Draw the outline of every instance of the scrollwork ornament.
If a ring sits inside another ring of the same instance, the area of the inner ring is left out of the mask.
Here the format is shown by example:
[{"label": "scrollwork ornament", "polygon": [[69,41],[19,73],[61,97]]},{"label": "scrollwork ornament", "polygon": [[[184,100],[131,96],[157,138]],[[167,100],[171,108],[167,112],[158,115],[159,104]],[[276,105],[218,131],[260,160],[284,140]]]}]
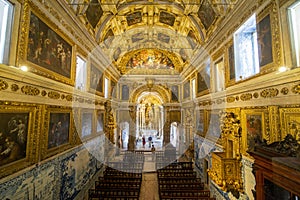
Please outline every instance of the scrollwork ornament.
[{"label": "scrollwork ornament", "polygon": [[261,91],[260,95],[265,98],[270,98],[275,97],[277,96],[279,92],[278,89],[274,88],[269,88],[271,89],[266,89],[262,91]]},{"label": "scrollwork ornament", "polygon": [[244,101],[248,101],[252,99],[252,94],[250,93],[245,93],[247,94],[242,94],[240,97],[241,100]]},{"label": "scrollwork ornament", "polygon": [[8,87],[8,83],[6,81],[2,80],[0,80],[0,92],[2,90],[6,90]]},{"label": "scrollwork ornament", "polygon": [[227,97],[226,101],[228,102],[226,103],[232,103],[237,99],[234,97]]},{"label": "scrollwork ornament", "polygon": [[299,85],[295,85],[292,89],[292,92],[296,94],[300,94],[300,84],[297,84]]},{"label": "scrollwork ornament", "polygon": [[28,86],[23,86],[21,89],[22,93],[26,94],[27,95],[36,96],[40,94],[40,90],[38,88],[30,86],[26,85]]},{"label": "scrollwork ornament", "polygon": [[48,93],[48,97],[52,99],[59,99],[60,98],[60,94],[57,92],[51,91]]}]

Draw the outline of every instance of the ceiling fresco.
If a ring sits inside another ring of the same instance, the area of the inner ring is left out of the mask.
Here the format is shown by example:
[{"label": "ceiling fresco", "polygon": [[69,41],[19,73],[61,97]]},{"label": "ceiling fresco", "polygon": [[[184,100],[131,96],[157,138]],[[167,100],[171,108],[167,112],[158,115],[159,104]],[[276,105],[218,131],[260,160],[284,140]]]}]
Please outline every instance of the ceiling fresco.
[{"label": "ceiling fresco", "polygon": [[115,61],[116,68],[128,69],[127,65],[134,69],[141,65],[135,63],[143,62],[144,66],[151,68],[178,69],[170,59],[165,59],[159,58],[161,54],[156,54],[152,56],[142,59],[138,62],[134,61],[129,65],[129,59],[124,65],[122,56],[126,55],[132,58],[142,56],[142,52],[137,56],[136,51],[142,49],[159,49],[172,54],[181,65],[189,61],[195,52],[202,47],[218,25],[232,11],[239,0],[63,0],[73,9],[75,14],[84,25],[95,40],[111,60]]}]

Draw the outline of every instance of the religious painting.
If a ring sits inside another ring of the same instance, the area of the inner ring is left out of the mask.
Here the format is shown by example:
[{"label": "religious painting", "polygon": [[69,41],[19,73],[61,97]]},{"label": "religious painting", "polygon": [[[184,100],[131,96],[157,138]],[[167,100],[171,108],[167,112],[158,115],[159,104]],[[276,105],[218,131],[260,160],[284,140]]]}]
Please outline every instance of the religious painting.
[{"label": "religious painting", "polygon": [[[282,108],[278,111],[280,111],[281,128],[281,139],[283,139],[285,138],[287,134],[291,134],[300,144],[300,108]],[[277,137],[279,137],[278,135]]]},{"label": "religious painting", "polygon": [[156,50],[150,49],[146,49],[148,50],[143,50],[139,51],[132,56],[129,60],[125,68],[132,69],[173,69],[174,67],[173,63],[169,57],[167,56],[162,52]]},{"label": "religious painting", "polygon": [[272,37],[270,19],[270,15],[268,15],[265,17],[258,23],[257,28],[257,35],[258,45],[259,63],[260,67],[262,67],[268,64],[273,62],[272,42]]},{"label": "religious painting", "polygon": [[177,102],[179,98],[179,96],[178,85],[172,85],[171,88],[171,100]]},{"label": "religious painting", "polygon": [[107,48],[109,48],[114,38],[114,34],[112,30],[113,29],[109,29],[105,35],[103,41],[103,42]]},{"label": "religious painting", "polygon": [[[72,46],[58,34],[51,29],[48,25],[31,12],[30,17],[29,29],[27,49],[27,60],[39,67],[40,72],[52,75],[54,79],[66,79],[68,80],[73,78],[72,71]],[[57,75],[62,76],[62,78],[57,77]]]},{"label": "religious painting", "polygon": [[199,135],[204,136],[205,136],[204,132],[205,118],[204,114],[204,110],[196,110],[196,130]]},{"label": "religious painting", "polygon": [[90,71],[90,89],[92,89],[92,93],[94,91],[99,94],[102,94],[103,92],[103,74],[101,70],[96,67],[95,63],[91,62]]},{"label": "religious painting", "polygon": [[187,62],[186,61],[188,58],[186,52],[182,47],[179,52],[180,55],[183,62]]},{"label": "religious painting", "polygon": [[208,91],[210,88],[210,64],[209,62],[206,66],[197,73],[197,94],[198,96],[204,94],[208,93]]},{"label": "religious painting", "polygon": [[229,46],[228,51],[228,59],[229,75],[229,80],[235,80],[236,76],[235,69],[234,51],[234,46],[233,44]]},{"label": "religious painting", "polygon": [[241,111],[242,120],[241,118],[243,135],[242,134],[243,142],[243,148],[244,152],[254,150],[255,144],[257,142],[267,138],[265,138],[265,117],[266,113],[265,113],[264,109],[246,109]]},{"label": "religious painting", "polygon": [[117,61],[121,53],[121,50],[119,46],[115,51],[113,55],[113,59],[116,61]]},{"label": "religious painting", "polygon": [[183,88],[183,98],[185,99],[190,97],[190,81],[188,81],[184,83]]},{"label": "religious painting", "polygon": [[129,100],[129,87],[126,85],[122,85],[122,100]]},{"label": "religious painting", "polygon": [[116,98],[117,90],[116,92],[117,88],[116,85],[117,87],[117,83],[113,80],[111,80],[110,89],[110,93],[111,97]]},{"label": "religious painting", "polygon": [[93,112],[91,111],[89,112],[85,111],[81,113],[81,139],[87,137],[91,135],[93,130]]},{"label": "religious painting", "polygon": [[198,11],[198,16],[201,21],[201,22],[206,30],[212,25],[216,17],[216,14],[211,4],[206,0],[204,1],[203,1]]},{"label": "religious painting", "polygon": [[195,48],[197,44],[197,42],[195,41],[197,41],[194,31],[190,30],[187,36],[187,39],[189,43],[190,44],[192,49],[196,49]]},{"label": "religious painting", "polygon": [[98,23],[100,19],[103,14],[103,11],[101,6],[98,0],[91,0],[85,13],[85,15],[87,18],[87,19],[93,28],[95,28]]},{"label": "religious painting", "polygon": [[207,132],[206,137],[214,141],[215,142],[220,143],[221,134],[220,121],[220,111],[218,110],[211,110],[213,111],[208,111],[207,116]]},{"label": "religious painting", "polygon": [[174,15],[167,12],[162,11],[161,13],[160,11],[159,22],[166,24],[170,26],[173,26],[175,21],[175,17]]},{"label": "religious painting", "polygon": [[49,112],[49,125],[47,143],[48,149],[54,148],[69,143],[70,135],[70,121],[71,119],[70,112],[69,112],[50,111],[52,112]]},{"label": "religious painting", "polygon": [[96,133],[98,134],[102,132],[103,132],[104,128],[104,111],[102,110],[97,110],[96,113]]},{"label": "religious painting", "polygon": [[0,114],[0,167],[18,160],[26,158],[29,129],[29,118],[30,116],[28,112],[5,112],[1,109]]},{"label": "religious painting", "polygon": [[142,22],[142,14],[139,10],[138,12],[134,12],[127,15],[126,18],[128,26],[129,26]]},{"label": "religious painting", "polygon": [[169,43],[170,39],[170,36],[167,35],[162,33],[158,33],[158,37],[157,35],[158,40],[163,41],[161,42]]},{"label": "religious painting", "polygon": [[137,33],[133,35],[132,35],[131,39],[133,43],[139,41],[143,40],[144,39],[145,39],[144,33],[142,32],[138,33]]}]

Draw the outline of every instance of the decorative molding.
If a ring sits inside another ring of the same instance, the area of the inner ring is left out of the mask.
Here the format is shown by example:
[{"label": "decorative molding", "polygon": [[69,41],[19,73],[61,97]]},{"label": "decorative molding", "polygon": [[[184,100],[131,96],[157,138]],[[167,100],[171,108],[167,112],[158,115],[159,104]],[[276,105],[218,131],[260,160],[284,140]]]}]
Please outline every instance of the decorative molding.
[{"label": "decorative molding", "polygon": [[292,92],[296,94],[300,94],[300,84],[296,85],[293,87],[292,88]]},{"label": "decorative molding", "polygon": [[8,87],[8,83],[6,81],[2,80],[0,80],[0,92],[2,90],[6,90]]},{"label": "decorative molding", "polygon": [[269,98],[276,97],[278,95],[279,91],[278,89],[274,88],[268,88],[270,89],[266,89],[262,91],[261,91],[260,95],[264,98]]},{"label": "decorative molding", "polygon": [[21,88],[22,93],[26,94],[27,95],[36,96],[40,94],[40,90],[37,88],[32,86],[26,85]]}]

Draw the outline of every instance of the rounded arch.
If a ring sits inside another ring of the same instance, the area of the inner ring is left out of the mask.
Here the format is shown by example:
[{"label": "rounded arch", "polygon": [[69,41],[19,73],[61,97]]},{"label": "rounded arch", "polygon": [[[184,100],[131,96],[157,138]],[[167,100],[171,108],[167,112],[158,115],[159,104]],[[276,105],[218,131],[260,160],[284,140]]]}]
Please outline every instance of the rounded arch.
[{"label": "rounded arch", "polygon": [[150,89],[148,85],[144,85],[140,87],[139,87],[134,90],[130,96],[129,101],[131,103],[137,103],[139,96],[144,92],[155,92],[160,96],[163,101],[163,103],[169,103],[171,99],[171,94],[170,90],[165,88],[165,87],[158,85],[152,85],[154,86]]}]

